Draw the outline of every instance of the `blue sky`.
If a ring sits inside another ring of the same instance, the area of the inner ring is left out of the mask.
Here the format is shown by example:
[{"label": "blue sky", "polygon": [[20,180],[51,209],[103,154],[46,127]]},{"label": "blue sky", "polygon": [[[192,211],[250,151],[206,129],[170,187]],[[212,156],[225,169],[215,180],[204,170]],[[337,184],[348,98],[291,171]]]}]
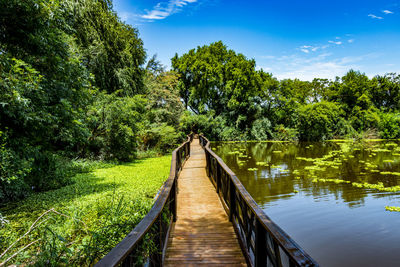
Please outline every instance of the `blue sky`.
[{"label": "blue sky", "polygon": [[392,72],[400,73],[400,0],[346,0],[305,0],[301,1],[287,0],[261,1],[229,0],[114,0],[114,8],[122,20],[138,28],[148,55],[157,54],[160,61],[168,67],[175,53],[182,54],[193,48],[221,40],[230,48],[256,60],[258,68],[262,68],[278,78],[297,78],[310,81],[315,77],[332,79],[345,73],[352,68],[364,72],[370,76]]}]

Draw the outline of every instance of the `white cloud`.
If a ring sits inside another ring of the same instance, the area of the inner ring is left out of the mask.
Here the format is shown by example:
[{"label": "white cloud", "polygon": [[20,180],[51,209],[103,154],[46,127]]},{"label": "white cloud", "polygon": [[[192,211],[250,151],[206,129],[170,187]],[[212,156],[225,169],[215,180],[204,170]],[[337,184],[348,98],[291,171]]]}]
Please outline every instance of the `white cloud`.
[{"label": "white cloud", "polygon": [[374,19],[379,19],[379,20],[383,19],[383,17],[377,16],[373,14],[369,14],[368,16]]},{"label": "white cloud", "polygon": [[379,54],[369,54],[358,56],[353,56],[337,58],[334,58],[332,53],[321,53],[321,54],[314,56],[302,54],[302,55],[295,54],[278,57],[274,60],[272,60],[268,63],[274,68],[269,69],[278,79],[295,78],[311,81],[315,78],[322,78],[333,79],[337,76],[341,76],[351,69],[360,69],[363,67],[358,64],[367,59],[376,58]]},{"label": "white cloud", "polygon": [[316,46],[308,45],[304,45],[298,48],[298,49],[303,52],[306,53],[319,51],[318,50],[326,49],[329,46],[323,45],[325,46]]},{"label": "white cloud", "polygon": [[194,3],[198,1],[196,0],[170,0],[167,2],[161,2],[154,6],[152,10],[148,11],[146,11],[147,13],[143,15],[139,16],[142,18],[148,20],[161,20],[166,18],[175,13],[180,12],[181,8],[191,3]]},{"label": "white cloud", "polygon": [[349,38],[348,43],[354,43],[355,39],[350,39]]},{"label": "white cloud", "polygon": [[285,72],[277,74],[278,79],[291,78],[298,78],[298,79],[311,81],[315,78],[324,78],[333,79],[337,76],[340,76],[347,72],[351,67],[345,65],[341,65],[340,63],[333,61],[329,61],[327,62],[314,62],[306,65],[300,66],[298,68]]},{"label": "white cloud", "polygon": [[338,45],[341,45],[343,43],[340,41],[327,41],[330,43]]},{"label": "white cloud", "polygon": [[386,14],[393,14],[395,13],[389,10],[383,10],[382,12]]}]

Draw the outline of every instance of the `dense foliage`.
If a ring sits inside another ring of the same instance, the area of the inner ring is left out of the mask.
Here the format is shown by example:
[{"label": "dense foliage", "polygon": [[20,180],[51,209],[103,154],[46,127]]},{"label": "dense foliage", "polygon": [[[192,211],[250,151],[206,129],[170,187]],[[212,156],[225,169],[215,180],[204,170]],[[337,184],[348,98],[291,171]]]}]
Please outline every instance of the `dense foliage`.
[{"label": "dense foliage", "polygon": [[72,173],[69,158],[84,157],[88,158],[126,161],[134,158],[137,150],[166,152],[180,142],[182,135],[177,129],[183,108],[177,90],[178,74],[165,71],[155,58],[149,61],[149,68],[144,68],[146,54],[136,29],[120,21],[108,0],[23,0],[0,1],[0,160],[1,164],[0,201],[24,198],[33,191],[44,191],[69,184]]},{"label": "dense foliage", "polygon": [[[32,244],[12,258],[5,266],[14,264],[18,265],[51,266],[90,266],[107,253],[130,232],[137,223],[146,215],[153,203],[153,198],[169,175],[171,160],[171,155],[161,157],[139,160],[134,162],[121,164],[101,164],[89,161],[79,161],[74,163],[82,172],[73,177],[73,184],[58,189],[32,195],[17,204],[12,203],[0,208],[5,218],[0,217],[0,264],[26,246]],[[1,255],[9,246],[10,248],[4,256]],[[17,240],[27,233],[24,238]]]},{"label": "dense foliage", "polygon": [[213,139],[227,140],[232,139],[248,139],[311,140],[315,141],[341,137],[360,138],[370,137],[395,138],[399,137],[400,93],[400,75],[392,74],[370,78],[363,73],[352,70],[342,77],[337,77],[334,81],[316,78],[312,82],[289,79],[279,81],[270,74],[256,69],[255,62],[227,48],[221,41],[193,49],[181,56],[176,55],[172,60],[172,68],[181,75],[180,95],[188,109],[194,113],[193,118],[183,117],[184,128],[203,132]]},{"label": "dense foliage", "polygon": [[[154,56],[146,61],[146,53],[137,29],[122,22],[113,10],[112,0],[0,0],[0,203],[26,198],[33,193],[71,185],[76,169],[72,161],[79,158],[101,160],[130,161],[134,158],[165,153],[176,147],[189,132],[205,133],[212,140],[276,139],[281,140],[324,140],[334,138],[400,138],[400,75],[392,74],[370,78],[363,73],[351,70],[345,75],[334,80],[315,79],[311,82],[294,79],[277,80],[273,75],[257,68],[255,60],[229,49],[221,41],[195,48],[180,56],[176,54],[172,59],[172,70],[166,70]],[[0,214],[0,228],[8,220]]]}]

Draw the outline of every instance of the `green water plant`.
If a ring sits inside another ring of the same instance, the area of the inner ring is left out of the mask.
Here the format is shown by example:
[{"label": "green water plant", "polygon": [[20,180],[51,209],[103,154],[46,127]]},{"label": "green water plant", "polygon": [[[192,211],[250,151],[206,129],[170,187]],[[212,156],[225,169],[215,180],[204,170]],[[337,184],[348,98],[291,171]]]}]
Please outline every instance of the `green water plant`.
[{"label": "green water plant", "polygon": [[324,182],[322,183],[329,182],[333,182],[337,184],[346,183],[352,183],[349,181],[344,180],[340,179],[336,179],[324,178],[315,178],[311,181],[314,183],[319,182]]},{"label": "green water plant", "polygon": [[394,206],[385,206],[385,210],[392,212],[400,212],[400,207]]},{"label": "green water plant", "polygon": [[[154,202],[154,197],[169,175],[171,160],[171,156],[139,160],[134,162],[117,165],[111,164],[97,168],[87,173],[82,173],[73,177],[74,183],[59,189],[35,194],[22,201],[0,207],[0,213],[7,219],[8,223],[0,223],[0,263],[12,256],[17,254],[8,264],[44,266],[89,266],[91,262],[100,258],[113,248],[118,242],[122,240],[147,213]],[[1,256],[7,247],[11,248]],[[23,253],[17,253],[22,249]],[[32,225],[37,226],[34,230]]]},{"label": "green water plant", "polygon": [[380,191],[389,192],[396,192],[400,191],[400,186],[397,186],[385,187],[382,182],[378,182],[378,184],[374,184],[366,183],[367,182],[361,183],[353,182],[352,185],[356,187],[361,188],[375,189]]}]

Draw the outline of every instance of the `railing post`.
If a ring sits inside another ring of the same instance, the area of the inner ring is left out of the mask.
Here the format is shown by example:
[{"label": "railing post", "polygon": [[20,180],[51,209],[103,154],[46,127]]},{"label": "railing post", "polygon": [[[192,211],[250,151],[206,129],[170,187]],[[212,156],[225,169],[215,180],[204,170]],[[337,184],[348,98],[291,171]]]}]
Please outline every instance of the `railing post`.
[{"label": "railing post", "polygon": [[229,179],[229,191],[230,195],[229,215],[229,219],[232,223],[233,220],[233,217],[236,209],[235,194],[235,186],[232,180],[233,179]]},{"label": "railing post", "polygon": [[216,166],[216,177],[217,189],[217,193],[219,193],[221,188],[221,178],[222,180],[221,173],[222,175],[221,167],[218,163],[217,161]]},{"label": "railing post", "polygon": [[207,150],[205,150],[206,160],[206,172],[208,177],[210,177],[210,156]]},{"label": "railing post", "polygon": [[172,208],[171,206],[173,218],[173,222],[176,222],[177,218],[177,186],[178,180],[176,177],[173,184],[173,192],[171,192],[172,202]]},{"label": "railing post", "polygon": [[163,215],[162,211],[159,216],[159,229],[158,233],[159,237],[158,243],[159,243],[158,247],[158,251],[156,253],[155,260],[156,260],[155,264],[157,264],[154,266],[161,266],[162,264],[162,260],[163,242],[163,221],[162,223]]},{"label": "railing post", "polygon": [[267,246],[266,248],[267,242],[266,237],[265,230],[261,223],[260,223],[258,219],[256,219],[256,223],[255,242],[255,267],[266,266],[267,266]]}]

